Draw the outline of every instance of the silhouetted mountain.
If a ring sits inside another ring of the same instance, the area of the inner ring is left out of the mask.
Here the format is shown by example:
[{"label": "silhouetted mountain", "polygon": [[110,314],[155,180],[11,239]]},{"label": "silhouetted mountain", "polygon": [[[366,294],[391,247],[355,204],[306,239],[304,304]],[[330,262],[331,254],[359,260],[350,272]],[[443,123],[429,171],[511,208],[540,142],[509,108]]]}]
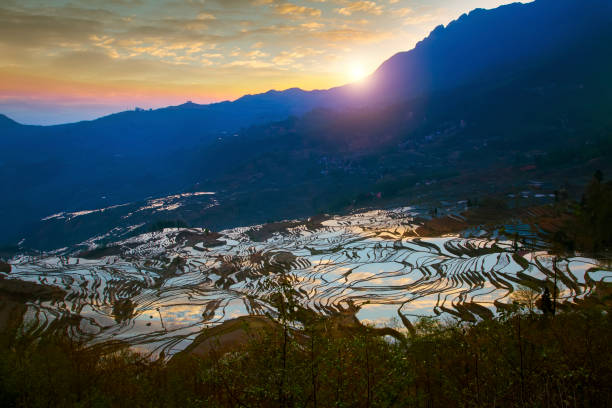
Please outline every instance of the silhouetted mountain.
[{"label": "silhouetted mountain", "polygon": [[17,122],[4,115],[0,114],[0,129],[2,129],[12,127],[19,125]]},{"label": "silhouetted mountain", "polygon": [[[220,205],[202,212],[176,213],[176,218],[217,228],[366,205],[383,205],[370,200],[371,194],[408,203],[429,198],[464,195],[475,185],[482,187],[482,174],[492,175],[487,188],[495,191],[535,175],[515,174],[516,168],[535,166],[542,170],[537,177],[560,178],[579,176],[601,162],[602,153],[610,151],[612,91],[609,77],[612,67],[609,45],[612,41],[612,9],[609,1],[537,0],[532,3],[503,6],[493,10],[476,10],[443,27],[438,27],[412,50],[389,58],[366,83],[310,92],[294,89],[245,96],[235,101],[204,105],[190,103],[156,110],[122,112],[93,121],[47,127],[18,125],[2,129],[0,161],[0,215],[7,242],[27,235],[32,245],[52,246],[80,240],[81,218],[54,229],[41,228],[37,220],[55,212],[99,208],[187,190],[217,191]],[[111,229],[114,221],[109,218],[107,223],[95,222]],[[443,179],[453,186],[439,190]],[[426,183],[439,183],[427,190]],[[574,155],[562,154],[566,148]]]},{"label": "silhouetted mountain", "polygon": [[491,10],[476,9],[445,26],[439,26],[411,51],[399,53],[383,63],[372,77],[374,85],[368,100],[376,99],[383,102],[405,100],[420,95],[454,88],[472,81],[500,81],[560,58],[569,49],[582,46],[587,38],[597,36],[612,23],[612,3],[606,0],[538,0],[528,4],[514,3]]}]

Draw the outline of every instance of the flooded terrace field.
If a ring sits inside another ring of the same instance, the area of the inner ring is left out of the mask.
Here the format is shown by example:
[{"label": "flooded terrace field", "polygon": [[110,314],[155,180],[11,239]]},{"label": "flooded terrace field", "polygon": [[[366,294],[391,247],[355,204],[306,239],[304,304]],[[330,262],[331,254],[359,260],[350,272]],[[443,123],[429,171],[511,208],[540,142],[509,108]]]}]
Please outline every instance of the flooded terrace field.
[{"label": "flooded terrace field", "polygon": [[598,281],[612,281],[612,271],[587,258],[555,259],[542,249],[527,249],[495,234],[476,233],[482,237],[450,236],[423,238],[416,236],[413,212],[409,207],[390,211],[376,211],[310,222],[289,222],[284,228],[271,231],[262,226],[226,230],[218,234],[199,229],[168,229],[131,238],[94,254],[47,255],[39,257],[24,256],[12,259],[12,272],[5,277],[56,286],[66,291],[64,299],[29,302],[23,326],[34,333],[46,330],[65,331],[72,336],[94,344],[113,340],[128,343],[136,349],[154,355],[172,355],[188,346],[202,329],[236,317],[253,314],[277,314],[270,299],[273,294],[269,283],[282,274],[290,276],[301,306],[323,314],[352,311],[361,322],[381,327],[405,325],[421,316],[440,316],[470,321],[488,318],[509,305],[517,288],[529,287],[538,293],[549,282],[557,281],[560,302],[573,302],[589,294]]}]

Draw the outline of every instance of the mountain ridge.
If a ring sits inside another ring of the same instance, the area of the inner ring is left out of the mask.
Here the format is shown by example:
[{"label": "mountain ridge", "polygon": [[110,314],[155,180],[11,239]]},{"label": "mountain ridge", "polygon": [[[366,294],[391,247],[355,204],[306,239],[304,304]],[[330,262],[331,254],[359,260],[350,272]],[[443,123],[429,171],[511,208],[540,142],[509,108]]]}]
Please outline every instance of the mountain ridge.
[{"label": "mountain ridge", "polygon": [[12,126],[20,125],[22,125],[9,117],[5,115],[0,113],[0,128]]},{"label": "mountain ridge", "polygon": [[[230,116],[245,114],[244,120],[232,118],[227,123],[210,125],[216,130],[234,131],[243,126],[281,119],[291,115],[299,115],[315,108],[345,109],[383,103],[388,104],[413,98],[432,90],[456,87],[493,67],[502,66],[514,59],[517,64],[529,58],[536,59],[540,58],[538,51],[544,50],[544,57],[560,50],[575,39],[576,30],[583,30],[612,22],[612,5],[604,0],[590,0],[589,5],[598,9],[600,13],[592,13],[577,0],[538,0],[528,3],[515,2],[492,9],[475,9],[444,25],[439,25],[410,50],[396,53],[381,63],[368,80],[372,82],[365,91],[360,83],[350,83],[326,89],[306,90],[296,87],[280,90],[273,89],[257,94],[246,94],[232,101],[228,100],[205,104],[199,104],[188,101],[182,104],[143,111],[163,114],[167,111],[198,110],[222,114],[235,108]],[[461,41],[472,38],[475,44],[468,44],[469,48],[481,50],[481,60],[470,63],[454,51],[458,43],[457,36]],[[138,110],[126,110],[91,120],[49,126],[61,126],[102,121],[118,115],[134,118]],[[538,23],[546,17],[556,30],[540,36]],[[518,19],[524,23],[520,37],[508,22]],[[502,39],[503,47],[490,44],[487,37],[497,40]],[[489,36],[466,35],[485,31],[489,32]]]}]

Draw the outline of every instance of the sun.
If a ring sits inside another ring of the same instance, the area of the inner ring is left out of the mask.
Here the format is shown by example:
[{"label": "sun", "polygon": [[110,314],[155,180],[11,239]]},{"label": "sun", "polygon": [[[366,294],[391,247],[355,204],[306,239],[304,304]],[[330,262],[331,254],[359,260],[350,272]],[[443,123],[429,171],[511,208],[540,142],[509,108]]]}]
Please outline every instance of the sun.
[{"label": "sun", "polygon": [[354,62],[349,65],[349,71],[348,73],[351,80],[356,82],[360,81],[366,77],[367,73],[365,69],[362,64],[357,62]]}]

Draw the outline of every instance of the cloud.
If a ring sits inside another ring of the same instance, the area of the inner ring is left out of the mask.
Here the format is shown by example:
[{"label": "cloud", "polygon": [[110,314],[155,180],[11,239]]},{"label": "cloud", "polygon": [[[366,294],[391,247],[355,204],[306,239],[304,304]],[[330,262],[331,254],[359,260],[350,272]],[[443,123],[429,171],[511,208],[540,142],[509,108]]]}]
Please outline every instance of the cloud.
[{"label": "cloud", "polygon": [[375,15],[381,15],[383,12],[383,6],[380,5],[373,1],[354,1],[349,3],[344,7],[334,9],[337,13],[342,15],[349,16],[356,12],[362,12]]},{"label": "cloud", "polygon": [[294,64],[296,60],[308,57],[319,55],[324,53],[324,51],[311,48],[305,48],[299,47],[289,51],[283,51],[273,58],[273,63],[277,65],[283,66],[290,65]]},{"label": "cloud", "polygon": [[304,6],[300,6],[292,3],[282,3],[274,6],[275,11],[279,14],[283,15],[287,15],[299,17],[317,17],[321,16],[321,10],[314,8]]},{"label": "cloud", "polygon": [[302,23],[300,26],[307,29],[311,30],[315,30],[324,26],[324,24],[315,22],[311,22],[309,23]]},{"label": "cloud", "polygon": [[261,58],[268,57],[270,54],[263,52],[262,51],[257,49],[246,53],[243,55],[249,58]]},{"label": "cloud", "polygon": [[272,67],[275,65],[274,64],[257,60],[237,60],[231,62],[224,65],[226,67],[245,67],[258,69],[259,68],[267,68]]},{"label": "cloud", "polygon": [[215,20],[216,18],[215,16],[209,13],[202,12],[197,15],[197,19],[200,20]]},{"label": "cloud", "polygon": [[333,42],[356,43],[368,44],[382,41],[391,37],[393,33],[382,31],[374,31],[362,30],[347,28],[331,30],[315,33],[316,36],[325,40]]},{"label": "cloud", "polygon": [[144,4],[146,0],[78,0],[78,3],[95,6],[99,6],[98,7],[110,4],[114,5],[129,6],[139,6]]},{"label": "cloud", "polygon": [[63,16],[25,13],[21,11],[14,10],[0,9],[0,42],[14,47],[37,48],[51,46],[56,46],[61,43],[79,41],[97,33],[103,29],[103,25],[100,21],[83,17]]},{"label": "cloud", "polygon": [[403,22],[404,25],[418,25],[428,23],[437,20],[437,16],[430,14],[420,14],[422,15],[417,15],[406,18]]},{"label": "cloud", "polygon": [[408,7],[404,8],[403,8],[392,10],[392,14],[400,17],[404,17],[407,15],[412,13],[414,11],[410,8],[406,8]]}]

